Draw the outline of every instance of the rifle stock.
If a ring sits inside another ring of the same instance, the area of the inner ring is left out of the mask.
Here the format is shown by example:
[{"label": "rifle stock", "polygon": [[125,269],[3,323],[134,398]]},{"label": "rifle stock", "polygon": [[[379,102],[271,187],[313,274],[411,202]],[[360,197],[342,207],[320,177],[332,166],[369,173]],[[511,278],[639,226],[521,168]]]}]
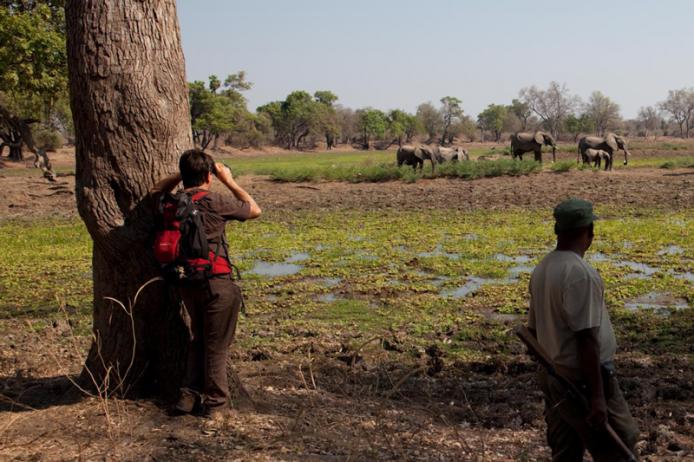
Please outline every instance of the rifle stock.
[{"label": "rifle stock", "polygon": [[[539,343],[535,337],[526,326],[519,326],[515,331],[516,334],[527,347],[530,354],[537,359],[540,364],[546,369],[549,374],[560,382],[580,403],[587,414],[590,410],[590,403],[586,397],[573,382],[559,373],[554,366],[552,360]],[[626,445],[608,422],[605,422],[605,429],[609,437],[617,446],[629,462],[637,462],[636,457]]]}]

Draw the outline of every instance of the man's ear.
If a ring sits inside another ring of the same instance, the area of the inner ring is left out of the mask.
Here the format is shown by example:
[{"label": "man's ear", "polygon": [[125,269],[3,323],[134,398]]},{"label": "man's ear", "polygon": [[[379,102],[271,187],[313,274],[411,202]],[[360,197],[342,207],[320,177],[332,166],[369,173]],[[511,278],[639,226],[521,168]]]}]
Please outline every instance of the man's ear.
[{"label": "man's ear", "polygon": [[206,183],[210,183],[212,182],[213,174],[209,172],[207,172],[206,177]]}]

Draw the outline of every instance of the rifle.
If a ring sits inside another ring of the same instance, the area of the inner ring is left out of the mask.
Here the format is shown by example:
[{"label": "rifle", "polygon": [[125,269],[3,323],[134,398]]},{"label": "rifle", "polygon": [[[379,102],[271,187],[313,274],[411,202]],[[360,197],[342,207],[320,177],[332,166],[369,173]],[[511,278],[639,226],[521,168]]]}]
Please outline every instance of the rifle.
[{"label": "rifle", "polygon": [[[578,401],[586,413],[590,412],[590,406],[587,398],[572,381],[561,375],[556,369],[551,359],[528,328],[524,326],[519,326],[515,331],[516,334],[523,342],[527,346],[529,354],[536,358],[541,365],[546,369],[549,374],[561,383],[571,397]],[[605,422],[605,429],[610,439],[620,450],[629,462],[637,462],[636,457],[621,439],[608,422]]]}]

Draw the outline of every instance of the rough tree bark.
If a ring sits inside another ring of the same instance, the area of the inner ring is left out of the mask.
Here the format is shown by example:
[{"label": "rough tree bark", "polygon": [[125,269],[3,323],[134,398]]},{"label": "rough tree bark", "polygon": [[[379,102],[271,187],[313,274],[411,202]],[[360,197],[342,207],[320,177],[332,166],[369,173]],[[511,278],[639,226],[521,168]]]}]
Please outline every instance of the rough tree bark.
[{"label": "rough tree bark", "polygon": [[92,374],[99,384],[107,383],[115,391],[141,390],[143,385],[158,385],[157,392],[168,394],[174,391],[179,379],[187,336],[175,299],[162,283],[153,283],[143,291],[131,317],[117,304],[104,297],[113,297],[127,305],[141,285],[156,275],[154,259],[147,243],[151,231],[152,215],[147,193],[154,183],[164,175],[175,171],[178,154],[191,146],[191,131],[187,91],[175,0],[67,0],[66,17],[70,97],[76,135],[76,195],[78,210],[93,240],[93,325],[94,339],[82,376],[86,381]]}]

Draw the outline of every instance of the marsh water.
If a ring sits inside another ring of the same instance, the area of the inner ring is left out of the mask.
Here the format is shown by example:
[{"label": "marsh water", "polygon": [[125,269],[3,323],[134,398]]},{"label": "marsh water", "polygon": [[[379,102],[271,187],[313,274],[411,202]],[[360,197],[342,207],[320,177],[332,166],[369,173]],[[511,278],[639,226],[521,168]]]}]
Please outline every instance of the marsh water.
[{"label": "marsh water", "polygon": [[[406,289],[408,282],[413,276],[424,283],[437,288],[436,292],[443,297],[453,299],[465,298],[473,295],[486,285],[504,285],[517,283],[523,276],[532,272],[535,262],[533,256],[524,254],[514,255],[497,253],[476,262],[498,262],[502,264],[509,264],[503,277],[485,277],[473,274],[457,277],[420,269],[410,272],[411,276],[401,279],[395,276],[386,281],[389,287]],[[694,272],[678,272],[671,269],[665,270],[647,263],[639,262],[624,258],[621,254],[609,255],[599,251],[586,254],[587,261],[599,264],[608,263],[616,267],[630,271],[621,277],[628,279],[641,279],[646,280],[659,274],[668,274],[677,279],[694,282]],[[283,262],[275,262],[256,260],[250,272],[258,276],[271,278],[294,275],[300,272],[311,257],[310,252],[294,251]],[[651,292],[644,295],[626,300],[623,305],[630,310],[651,310],[659,314],[669,314],[671,309],[682,309],[688,307],[687,299],[673,297],[667,293]],[[320,303],[331,303],[345,299],[337,288],[343,283],[343,279],[338,277],[320,277],[311,280],[324,288],[333,290],[315,296]],[[443,244],[437,244],[432,250],[414,253],[416,257],[457,261],[463,258],[461,254],[444,250]],[[683,248],[670,244],[656,253],[662,257],[683,255]],[[380,259],[376,255],[362,251],[357,251],[351,257],[364,262],[375,262]],[[514,320],[516,315],[508,315],[490,312],[487,318],[502,321]],[[400,253],[406,254],[411,251],[402,244],[395,248]],[[326,248],[319,245],[314,248],[319,252]],[[361,236],[354,236],[352,240],[361,241]],[[477,235],[470,235],[469,239],[476,239]]]}]

